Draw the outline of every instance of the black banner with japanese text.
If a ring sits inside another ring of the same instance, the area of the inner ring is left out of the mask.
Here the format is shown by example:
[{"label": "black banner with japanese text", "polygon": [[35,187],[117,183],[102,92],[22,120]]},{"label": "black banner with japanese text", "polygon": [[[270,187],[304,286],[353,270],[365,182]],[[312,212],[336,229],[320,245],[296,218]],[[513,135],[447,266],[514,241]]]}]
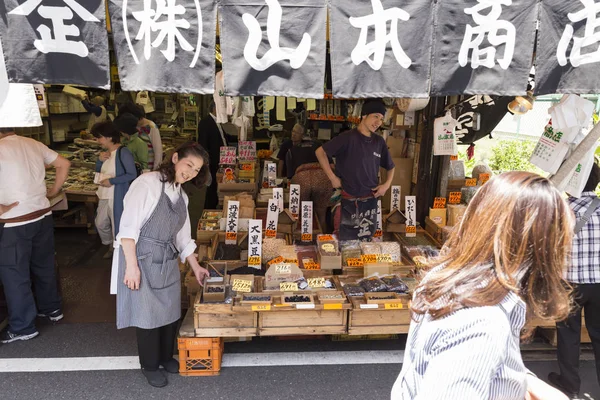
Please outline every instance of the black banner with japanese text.
[{"label": "black banner with japanese text", "polygon": [[6,67],[10,82],[19,83],[72,84],[106,89],[110,88],[109,71],[109,58],[105,8],[104,0],[5,0],[0,3],[0,35],[6,59]]},{"label": "black banner with japanese text", "polygon": [[532,64],[538,4],[537,0],[505,0],[501,1],[481,0],[446,0],[436,2],[436,27],[433,44],[431,96],[442,96],[464,94],[482,94],[512,96],[525,94],[529,74]]},{"label": "black banner with japanese text", "polygon": [[215,50],[216,32],[216,3],[212,0],[148,0],[142,1],[110,0],[109,7],[113,29],[114,46],[118,62],[121,85],[124,90],[135,91],[144,90],[167,92],[210,94],[214,92]]},{"label": "black banner with japanese text", "polygon": [[221,44],[225,89],[225,94],[232,96],[249,95],[284,96],[306,98],[323,98],[326,54],[326,26],[327,10],[325,0],[220,0]]},{"label": "black banner with japanese text", "polygon": [[431,50],[433,2],[418,0],[397,1],[391,0],[351,1],[342,0],[333,0],[331,6],[330,35],[333,96],[340,98],[367,97],[428,97]]}]

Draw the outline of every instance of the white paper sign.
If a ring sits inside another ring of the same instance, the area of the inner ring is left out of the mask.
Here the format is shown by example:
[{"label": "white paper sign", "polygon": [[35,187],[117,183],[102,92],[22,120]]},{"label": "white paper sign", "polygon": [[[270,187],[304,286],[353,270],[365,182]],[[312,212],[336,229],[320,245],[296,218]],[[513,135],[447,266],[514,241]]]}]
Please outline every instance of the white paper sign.
[{"label": "white paper sign", "polygon": [[416,196],[405,196],[405,204],[406,226],[406,237],[416,237]]},{"label": "white paper sign", "polygon": [[569,146],[562,131],[553,127],[551,121],[546,126],[542,135],[533,151],[530,162],[545,171],[551,174],[555,174],[558,170],[569,150]]},{"label": "white paper sign", "polygon": [[237,150],[235,147],[231,147],[221,146],[220,149],[220,153],[219,164],[222,165],[235,165],[237,160]]},{"label": "white paper sign", "polygon": [[239,161],[256,161],[256,141],[239,141],[238,146],[238,155]]},{"label": "white paper sign", "polygon": [[277,200],[273,199],[269,199],[268,206],[268,210],[266,223],[265,236],[271,238],[276,237],[277,231],[278,220],[279,212],[277,204]]},{"label": "white paper sign", "polygon": [[262,257],[262,220],[249,219],[248,242],[248,266],[259,269],[261,269]]},{"label": "white paper sign", "polygon": [[391,189],[391,193],[390,212],[391,212],[396,209],[400,210],[401,192],[401,186],[392,186]]},{"label": "white paper sign", "polygon": [[42,110],[47,108],[46,101],[46,97],[43,84],[37,84],[33,85],[36,98],[38,105],[38,107]]},{"label": "white paper sign", "polygon": [[438,156],[447,155],[458,155],[458,150],[457,139],[455,133],[456,122],[448,112],[445,116],[435,119],[434,126],[434,155]]},{"label": "white paper sign", "polygon": [[275,163],[271,162],[270,162],[268,163],[267,164],[267,169],[268,183],[269,187],[275,187],[276,185],[276,181],[277,167]]},{"label": "white paper sign", "polygon": [[300,185],[296,184],[291,184],[290,187],[290,194],[289,207],[290,211],[295,218],[298,218],[300,213]]},{"label": "white paper sign", "polygon": [[592,148],[588,154],[577,165],[573,171],[565,189],[564,188],[565,192],[574,197],[580,197],[584,189],[591,172],[594,162],[594,158],[595,148]]},{"label": "white paper sign", "polygon": [[278,212],[280,212],[281,213],[284,209],[284,199],[283,188],[274,188],[273,191],[273,199],[276,200],[278,208]]},{"label": "white paper sign", "polygon": [[374,241],[382,241],[383,236],[382,221],[382,219],[381,200],[378,200],[377,209],[377,227],[374,235],[373,238]]},{"label": "white paper sign", "polygon": [[227,210],[226,233],[226,244],[237,244],[238,221],[239,217],[239,201],[229,201]]},{"label": "white paper sign", "polygon": [[301,239],[303,241],[312,241],[313,231],[313,201],[305,201],[301,203],[302,211],[302,219],[301,234],[302,232]]}]

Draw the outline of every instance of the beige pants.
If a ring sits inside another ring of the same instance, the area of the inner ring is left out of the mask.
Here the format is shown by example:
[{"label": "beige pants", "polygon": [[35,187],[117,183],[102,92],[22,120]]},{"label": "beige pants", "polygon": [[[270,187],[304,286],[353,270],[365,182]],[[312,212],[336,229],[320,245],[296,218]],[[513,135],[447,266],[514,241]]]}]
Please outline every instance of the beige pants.
[{"label": "beige pants", "polygon": [[95,225],[103,245],[112,245],[114,240],[114,222],[113,203],[113,199],[99,199],[96,218],[95,219]]}]

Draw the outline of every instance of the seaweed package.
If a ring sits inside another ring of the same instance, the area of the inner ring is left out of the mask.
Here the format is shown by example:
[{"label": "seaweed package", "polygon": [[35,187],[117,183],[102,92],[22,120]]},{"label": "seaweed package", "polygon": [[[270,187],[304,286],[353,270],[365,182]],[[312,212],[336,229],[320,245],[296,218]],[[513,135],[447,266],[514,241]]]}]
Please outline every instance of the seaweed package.
[{"label": "seaweed package", "polygon": [[365,292],[362,286],[358,284],[354,283],[351,283],[343,285],[343,290],[346,295],[352,297],[358,297],[363,296]]},{"label": "seaweed package", "polygon": [[384,276],[380,279],[388,286],[389,291],[403,294],[408,292],[408,287],[405,282],[402,281],[398,276],[394,275],[387,275],[389,276]]},{"label": "seaweed package", "polygon": [[367,292],[384,292],[389,291],[388,286],[377,276],[370,276],[372,277],[365,278],[359,281],[360,286]]}]

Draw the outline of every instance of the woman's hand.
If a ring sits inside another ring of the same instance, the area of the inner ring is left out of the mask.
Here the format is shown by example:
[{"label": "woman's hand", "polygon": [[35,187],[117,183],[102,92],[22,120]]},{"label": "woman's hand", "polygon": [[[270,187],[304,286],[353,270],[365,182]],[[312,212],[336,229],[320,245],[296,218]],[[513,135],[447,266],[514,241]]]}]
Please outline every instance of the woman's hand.
[{"label": "woman's hand", "polygon": [[138,265],[132,266],[127,266],[125,272],[124,283],[129,289],[134,290],[139,290],[140,287],[141,275]]},{"label": "woman's hand", "polygon": [[110,179],[106,179],[102,180],[99,184],[101,186],[106,187],[108,188],[112,186],[112,185],[109,180]]},{"label": "woman's hand", "polygon": [[205,279],[209,276],[209,274],[208,270],[198,265],[198,267],[197,268],[193,268],[193,271],[199,284],[203,287]]}]

